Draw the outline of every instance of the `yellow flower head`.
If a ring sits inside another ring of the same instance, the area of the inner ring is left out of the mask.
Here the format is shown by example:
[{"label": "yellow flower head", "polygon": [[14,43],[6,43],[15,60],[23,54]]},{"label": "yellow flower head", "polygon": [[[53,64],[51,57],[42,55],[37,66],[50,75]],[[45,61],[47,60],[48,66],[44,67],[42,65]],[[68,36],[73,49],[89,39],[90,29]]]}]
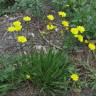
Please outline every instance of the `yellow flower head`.
[{"label": "yellow flower head", "polygon": [[27,42],[27,38],[24,36],[18,36],[17,39],[18,42],[21,43],[26,43]]},{"label": "yellow flower head", "polygon": [[26,79],[30,80],[31,78],[31,76],[27,74],[26,77]]},{"label": "yellow flower head", "polygon": [[15,30],[15,27],[13,26],[9,27],[8,27],[7,31],[12,32],[16,31]]},{"label": "yellow flower head", "polygon": [[80,33],[79,32],[77,28],[71,28],[71,30],[70,30],[72,34],[76,35],[76,34]]},{"label": "yellow flower head", "polygon": [[22,29],[22,25],[18,26],[15,26],[15,30],[17,31],[21,31]]},{"label": "yellow flower head", "polygon": [[51,24],[50,24],[48,25],[47,26],[47,30],[53,30],[57,28],[58,27]]},{"label": "yellow flower head", "polygon": [[71,78],[73,81],[78,81],[79,80],[79,76],[77,74],[73,74],[72,73]]},{"label": "yellow flower head", "polygon": [[69,26],[69,22],[67,21],[62,21],[62,25],[65,27],[68,27]]},{"label": "yellow flower head", "polygon": [[31,21],[31,17],[27,16],[23,17],[23,20],[27,22],[27,21]]},{"label": "yellow flower head", "polygon": [[53,15],[49,15],[47,16],[48,20],[54,21],[53,20],[55,19]]},{"label": "yellow flower head", "polygon": [[60,11],[59,10],[58,15],[62,17],[66,17],[66,13],[62,11]]},{"label": "yellow flower head", "polygon": [[95,50],[96,49],[95,44],[91,43],[89,43],[88,46],[90,49],[91,50]]},{"label": "yellow flower head", "polygon": [[83,26],[77,26],[78,31],[82,33],[86,30],[85,29]]},{"label": "yellow flower head", "polygon": [[83,42],[83,40],[84,40],[82,35],[78,35],[77,39],[78,37],[78,41]]},{"label": "yellow flower head", "polygon": [[21,24],[21,22],[19,21],[14,21],[13,24],[15,26],[20,26]]}]

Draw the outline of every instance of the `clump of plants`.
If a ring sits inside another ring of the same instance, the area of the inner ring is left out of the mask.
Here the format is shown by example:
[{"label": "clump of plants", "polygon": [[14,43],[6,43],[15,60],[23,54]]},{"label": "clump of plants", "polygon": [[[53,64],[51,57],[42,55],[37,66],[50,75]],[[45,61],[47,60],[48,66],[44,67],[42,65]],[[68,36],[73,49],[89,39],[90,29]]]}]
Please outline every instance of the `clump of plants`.
[{"label": "clump of plants", "polygon": [[[17,85],[23,82],[26,82],[26,80],[30,81],[30,85],[32,82],[32,85],[37,86],[37,87],[39,90],[39,94],[47,95],[45,96],[60,94],[65,95],[63,94],[68,94],[69,89],[74,86],[71,86],[70,83],[72,82],[77,83],[79,79],[79,75],[76,72],[74,64],[72,63],[70,59],[66,53],[61,51],[62,52],[54,52],[53,50],[49,50],[46,54],[44,51],[38,52],[34,52],[31,54],[30,54],[19,56],[8,57],[9,59],[8,61],[7,57],[3,62],[2,60],[2,64],[4,63],[6,65],[2,65],[2,68],[0,71],[1,77],[0,76],[0,81],[2,85],[7,87],[1,87],[0,90],[1,92],[4,92],[5,88],[8,90],[9,89],[15,88],[16,86]],[[7,62],[4,61],[7,59]],[[1,90],[3,88],[3,91],[2,91]],[[7,83],[2,83],[5,82]],[[2,73],[3,71],[3,75]]]},{"label": "clump of plants", "polygon": [[[24,63],[26,64],[22,65],[21,69],[20,69],[23,74],[24,77],[29,80],[32,80],[32,83],[39,87],[40,89],[40,94],[43,94],[41,93],[48,95],[59,94],[57,93],[64,94],[66,90],[67,91],[68,91],[70,80],[71,77],[72,79],[73,80],[78,81],[79,77],[76,73],[76,75],[72,75],[75,73],[74,66],[71,62],[68,61],[70,61],[68,57],[65,53],[58,52],[56,53],[52,52],[52,50],[48,51],[48,53],[41,52],[37,53],[38,52],[31,54],[33,55],[23,57],[23,63]],[[29,64],[27,63],[29,60],[29,59],[32,60]],[[27,59],[28,61],[26,61]]]},{"label": "clump of plants", "polygon": [[70,36],[71,33],[71,37],[72,36],[81,43],[86,44],[87,44],[87,45],[91,50],[95,50],[96,48],[95,43],[94,45],[94,41],[93,43],[90,39],[86,39],[84,34],[86,34],[86,28],[82,25],[81,24],[77,26],[76,25],[72,26],[74,25],[68,21],[67,18],[67,13],[63,11],[59,11],[58,14],[58,15],[60,18],[59,17],[60,20],[57,19],[56,21],[56,17],[54,15],[50,14],[47,16],[47,17],[49,21],[48,20],[47,31],[48,29],[51,34],[53,32],[51,31],[56,32],[59,34],[61,34],[61,35],[64,39],[64,34],[66,39],[66,36]]},{"label": "clump of plants", "polygon": [[[95,0],[89,1],[91,0],[60,0],[62,1],[56,0],[52,0],[52,3],[49,4],[53,4],[54,11],[55,10],[57,11],[62,10],[64,11],[65,9],[68,13],[68,17],[69,21],[73,24],[77,24],[75,25],[79,24],[84,25],[86,28],[86,34],[83,35],[87,36],[85,38],[89,39],[93,39],[91,40],[95,39],[96,34],[95,33],[96,28],[95,27],[96,22],[94,21],[96,21],[95,18],[96,20],[95,15],[96,15],[95,11],[96,5]],[[85,8],[86,10],[86,11],[84,10]]]}]

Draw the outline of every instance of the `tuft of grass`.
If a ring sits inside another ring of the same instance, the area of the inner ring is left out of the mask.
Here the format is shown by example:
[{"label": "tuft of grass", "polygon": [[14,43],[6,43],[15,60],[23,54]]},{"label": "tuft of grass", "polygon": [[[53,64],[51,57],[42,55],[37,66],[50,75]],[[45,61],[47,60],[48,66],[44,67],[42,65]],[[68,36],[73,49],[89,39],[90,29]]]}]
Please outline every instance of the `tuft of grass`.
[{"label": "tuft of grass", "polygon": [[[46,53],[45,53],[42,51],[38,52],[34,52],[31,54],[19,56],[17,56],[14,58],[12,56],[11,61],[12,60],[12,64],[8,61],[10,65],[7,66],[13,65],[12,66],[16,65],[15,66],[13,71],[12,72],[12,67],[9,68],[11,68],[9,72],[8,70],[7,77],[5,78],[3,78],[2,75],[4,76],[5,75],[0,73],[2,78],[4,82],[9,82],[9,83],[14,85],[15,87],[18,84],[20,84],[20,82],[28,80],[32,82],[33,85],[38,87],[40,90],[40,94],[44,94],[53,96],[54,93],[54,95],[59,93],[60,94],[64,94],[68,92],[71,87],[70,84],[70,74],[74,72],[74,66],[67,54],[64,52],[55,52],[51,50],[50,50]],[[29,79],[25,77],[27,76],[25,75],[29,75],[30,77]],[[1,71],[4,73],[4,72],[5,69]],[[0,81],[3,85],[3,83],[0,79]],[[10,72],[11,70],[11,74]]]},{"label": "tuft of grass", "polygon": [[22,64],[22,67],[20,69],[21,72],[23,77],[27,76],[26,75],[26,74],[30,75],[31,79],[32,77],[32,82],[34,85],[39,87],[40,88],[40,92],[42,93],[49,94],[51,95],[56,93],[60,93],[60,92],[64,94],[64,93],[68,91],[69,85],[70,80],[69,79],[71,72],[73,72],[74,68],[72,62],[70,62],[70,59],[69,59],[67,54],[63,52],[59,52],[55,53],[51,50],[49,51],[47,52],[49,53],[39,52],[40,53],[36,52],[31,54],[33,55],[25,56],[20,60],[19,61],[18,63]]}]

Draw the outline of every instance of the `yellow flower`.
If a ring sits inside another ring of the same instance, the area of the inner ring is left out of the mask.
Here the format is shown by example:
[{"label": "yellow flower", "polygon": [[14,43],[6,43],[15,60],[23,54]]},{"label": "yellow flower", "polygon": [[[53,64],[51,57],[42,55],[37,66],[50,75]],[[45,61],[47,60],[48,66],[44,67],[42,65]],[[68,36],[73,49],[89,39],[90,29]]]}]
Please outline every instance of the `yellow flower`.
[{"label": "yellow flower", "polygon": [[13,24],[15,26],[20,26],[21,24],[21,22],[19,21],[14,21]]},{"label": "yellow flower", "polygon": [[53,30],[57,28],[58,27],[51,24],[50,24],[48,25],[47,26],[47,30]]},{"label": "yellow flower", "polygon": [[18,42],[23,43],[27,42],[27,38],[24,36],[18,36],[17,39]]},{"label": "yellow flower", "polygon": [[72,73],[71,78],[73,81],[78,81],[79,80],[79,76],[77,74],[73,74]]},{"label": "yellow flower", "polygon": [[13,26],[9,27],[8,27],[7,31],[12,32],[16,31],[15,30],[15,27]]},{"label": "yellow flower", "polygon": [[14,20],[13,25],[15,29],[15,31],[21,31],[22,30],[22,26],[20,21],[15,21]]},{"label": "yellow flower", "polygon": [[77,41],[83,42],[84,40],[83,36],[81,35],[76,34],[76,35],[73,36],[75,37],[79,40]]},{"label": "yellow flower", "polygon": [[55,19],[53,15],[48,15],[47,18],[52,21]]},{"label": "yellow flower", "polygon": [[65,27],[68,27],[69,26],[69,22],[67,21],[62,21],[62,25]]},{"label": "yellow flower", "polygon": [[15,26],[15,30],[17,31],[21,31],[22,29],[22,25],[18,26]]},{"label": "yellow flower", "polygon": [[62,11],[60,11],[59,10],[58,15],[62,17],[66,17],[66,13]]},{"label": "yellow flower", "polygon": [[30,80],[31,78],[31,76],[27,74],[26,77],[26,79]]},{"label": "yellow flower", "polygon": [[24,19],[22,20],[27,21],[31,21],[31,17],[27,16],[26,16],[22,18]]},{"label": "yellow flower", "polygon": [[82,35],[78,35],[78,37],[77,37],[80,42],[83,42],[83,36]]},{"label": "yellow flower", "polygon": [[77,28],[71,28],[71,30],[70,30],[72,34],[76,35],[76,34],[80,33],[79,32]]},{"label": "yellow flower", "polygon": [[89,43],[88,46],[90,49],[91,50],[95,50],[96,49],[95,44],[91,43]]},{"label": "yellow flower", "polygon": [[85,28],[83,26],[77,26],[78,32],[79,30],[82,34],[85,30]]}]

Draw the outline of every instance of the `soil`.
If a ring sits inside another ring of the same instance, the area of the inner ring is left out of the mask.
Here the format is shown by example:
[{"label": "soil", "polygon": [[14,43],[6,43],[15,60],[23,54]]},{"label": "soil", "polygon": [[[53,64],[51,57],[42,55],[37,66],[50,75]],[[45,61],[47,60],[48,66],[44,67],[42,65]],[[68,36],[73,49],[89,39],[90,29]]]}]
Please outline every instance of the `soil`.
[{"label": "soil", "polygon": [[[27,47],[29,47],[36,48],[37,46],[37,48],[41,46],[41,48],[44,48],[45,46],[45,49],[50,46],[54,46],[58,48],[59,48],[58,46],[62,45],[61,40],[60,34],[55,33],[57,32],[49,33],[52,35],[48,35],[47,32],[46,28],[46,24],[45,22],[41,22],[37,21],[34,17],[32,17],[32,21],[29,23],[24,22],[22,19],[24,15],[20,13],[16,13],[18,14],[14,14],[13,17],[11,14],[11,16],[6,15],[2,17],[0,17],[0,53],[4,53],[5,55],[5,52],[10,53],[16,53],[20,51],[22,51],[22,50],[19,49],[23,49],[23,51],[23,52],[29,50],[27,51],[32,51],[33,49]],[[18,20],[22,21],[22,23],[23,27],[22,32],[13,32],[11,33],[7,31],[7,28],[12,25],[12,22]],[[26,44],[19,44],[16,39],[16,37],[19,35],[23,35],[27,37],[28,41]],[[41,36],[40,32],[45,32],[46,36],[46,40]]]},{"label": "soil", "polygon": [[[11,52],[15,53],[19,50],[20,44],[18,44],[18,42],[16,40],[16,36],[21,35],[28,36],[26,37],[30,40],[32,38],[32,34],[35,33],[36,37],[35,35],[36,44],[41,43],[39,39],[37,31],[38,29],[38,25],[35,25],[39,23],[37,23],[35,24],[34,18],[31,23],[30,21],[30,27],[29,25],[30,29],[29,27],[30,31],[29,29],[30,32],[27,33],[26,24],[25,22],[21,22],[23,23],[23,27],[24,27],[26,28],[22,29],[22,32],[19,32],[15,33],[17,32],[13,33],[7,32],[7,28],[12,25],[12,22],[19,19],[19,20],[22,19],[23,15],[24,14],[18,14],[18,17],[17,14],[13,15],[15,16],[8,16],[6,15],[2,17],[0,17],[0,24],[1,22],[0,27],[0,53],[10,52],[13,53]],[[26,43],[26,44],[27,47],[29,43]],[[24,47],[26,45],[21,45]],[[37,39],[38,36],[38,41]],[[32,27],[34,28],[31,28]]]},{"label": "soil", "polygon": [[6,96],[38,96],[39,92],[39,90],[37,88],[33,87],[31,83],[27,82],[23,85],[19,87],[21,88],[18,88],[18,89],[8,93]]}]

